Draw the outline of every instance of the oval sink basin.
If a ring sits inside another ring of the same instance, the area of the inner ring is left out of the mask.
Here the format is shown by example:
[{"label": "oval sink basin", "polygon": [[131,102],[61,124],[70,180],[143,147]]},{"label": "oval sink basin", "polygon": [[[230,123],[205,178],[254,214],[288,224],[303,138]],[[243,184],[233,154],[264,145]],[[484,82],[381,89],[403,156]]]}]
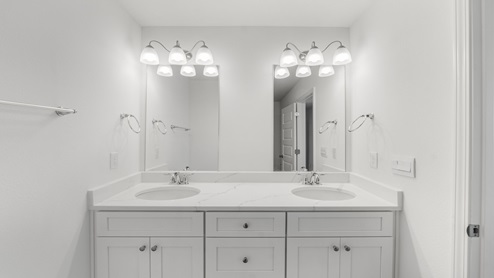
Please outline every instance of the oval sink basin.
[{"label": "oval sink basin", "polygon": [[173,200],[182,199],[194,196],[200,193],[200,190],[192,187],[182,186],[170,186],[172,187],[167,187],[155,188],[142,191],[136,194],[136,197],[141,199],[148,200]]},{"label": "oval sink basin", "polygon": [[292,190],[292,194],[301,197],[309,199],[327,201],[334,201],[347,200],[355,198],[355,194],[348,191],[335,189],[331,188],[317,187],[305,187],[303,188],[299,188]]}]

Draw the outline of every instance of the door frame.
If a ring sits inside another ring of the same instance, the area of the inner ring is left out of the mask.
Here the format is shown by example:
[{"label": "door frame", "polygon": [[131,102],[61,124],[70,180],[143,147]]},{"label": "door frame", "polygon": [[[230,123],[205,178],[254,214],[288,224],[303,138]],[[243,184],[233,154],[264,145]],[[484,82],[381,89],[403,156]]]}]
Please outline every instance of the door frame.
[{"label": "door frame", "polygon": [[[317,171],[316,164],[316,157],[317,153],[316,148],[316,125],[317,127],[316,118],[316,99],[317,101],[316,94],[316,86],[312,87],[299,97],[296,101],[296,103],[306,103],[307,100],[312,97],[313,106],[312,109],[312,134],[313,132],[312,141],[313,148],[312,151],[312,163],[313,171]],[[307,141],[306,139],[306,143],[307,145]],[[306,116],[307,118],[307,113]]]}]

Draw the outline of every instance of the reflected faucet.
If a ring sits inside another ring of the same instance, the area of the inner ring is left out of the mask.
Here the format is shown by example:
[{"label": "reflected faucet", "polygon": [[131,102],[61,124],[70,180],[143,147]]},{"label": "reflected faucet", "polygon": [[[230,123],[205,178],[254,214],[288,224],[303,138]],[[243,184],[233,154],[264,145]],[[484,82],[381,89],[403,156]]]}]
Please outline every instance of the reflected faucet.
[{"label": "reflected faucet", "polygon": [[[185,174],[178,172],[174,172],[171,177],[171,183],[174,184],[182,185],[183,184],[189,184],[188,180],[188,176],[192,175],[190,174]],[[186,168],[185,167],[184,171],[189,171],[190,169],[187,165]]]}]

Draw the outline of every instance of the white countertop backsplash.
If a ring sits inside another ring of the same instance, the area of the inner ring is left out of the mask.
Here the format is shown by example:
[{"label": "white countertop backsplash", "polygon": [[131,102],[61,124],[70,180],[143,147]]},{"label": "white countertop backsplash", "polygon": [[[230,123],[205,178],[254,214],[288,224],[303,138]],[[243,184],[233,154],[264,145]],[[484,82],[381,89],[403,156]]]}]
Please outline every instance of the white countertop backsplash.
[{"label": "white countertop backsplash", "polygon": [[[322,185],[302,185],[303,175],[291,172],[190,172],[189,182],[188,186],[202,190],[199,194],[191,197],[175,200],[144,200],[136,197],[137,193],[151,188],[171,186],[178,186],[169,182],[171,172],[142,172],[120,180],[89,190],[88,194],[89,208],[93,210],[130,210],[163,211],[358,211],[402,210],[402,192],[374,182],[354,174],[348,173],[326,173],[321,176]],[[308,199],[292,195],[291,190],[302,187],[325,187],[352,192],[356,197],[350,200],[326,201]]]}]

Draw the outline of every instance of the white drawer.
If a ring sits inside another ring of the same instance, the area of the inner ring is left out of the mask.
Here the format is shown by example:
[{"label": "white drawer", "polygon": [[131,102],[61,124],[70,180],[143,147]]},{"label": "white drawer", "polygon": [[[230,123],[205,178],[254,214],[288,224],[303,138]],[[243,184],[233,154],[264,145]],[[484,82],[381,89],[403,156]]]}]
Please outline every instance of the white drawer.
[{"label": "white drawer", "polygon": [[316,237],[339,236],[393,236],[393,212],[309,212],[299,213],[295,212],[293,213],[288,213],[287,222],[287,233],[288,237]]},{"label": "white drawer", "polygon": [[283,278],[285,268],[284,264],[285,260],[285,238],[208,238],[206,241],[206,278]]},{"label": "white drawer", "polygon": [[97,212],[95,217],[96,233],[97,236],[179,236],[184,237],[203,236],[203,212]]},{"label": "white drawer", "polygon": [[206,213],[206,236],[211,237],[285,237],[285,213],[281,212],[274,213],[262,212],[230,212],[220,213],[213,212],[211,213]]}]

